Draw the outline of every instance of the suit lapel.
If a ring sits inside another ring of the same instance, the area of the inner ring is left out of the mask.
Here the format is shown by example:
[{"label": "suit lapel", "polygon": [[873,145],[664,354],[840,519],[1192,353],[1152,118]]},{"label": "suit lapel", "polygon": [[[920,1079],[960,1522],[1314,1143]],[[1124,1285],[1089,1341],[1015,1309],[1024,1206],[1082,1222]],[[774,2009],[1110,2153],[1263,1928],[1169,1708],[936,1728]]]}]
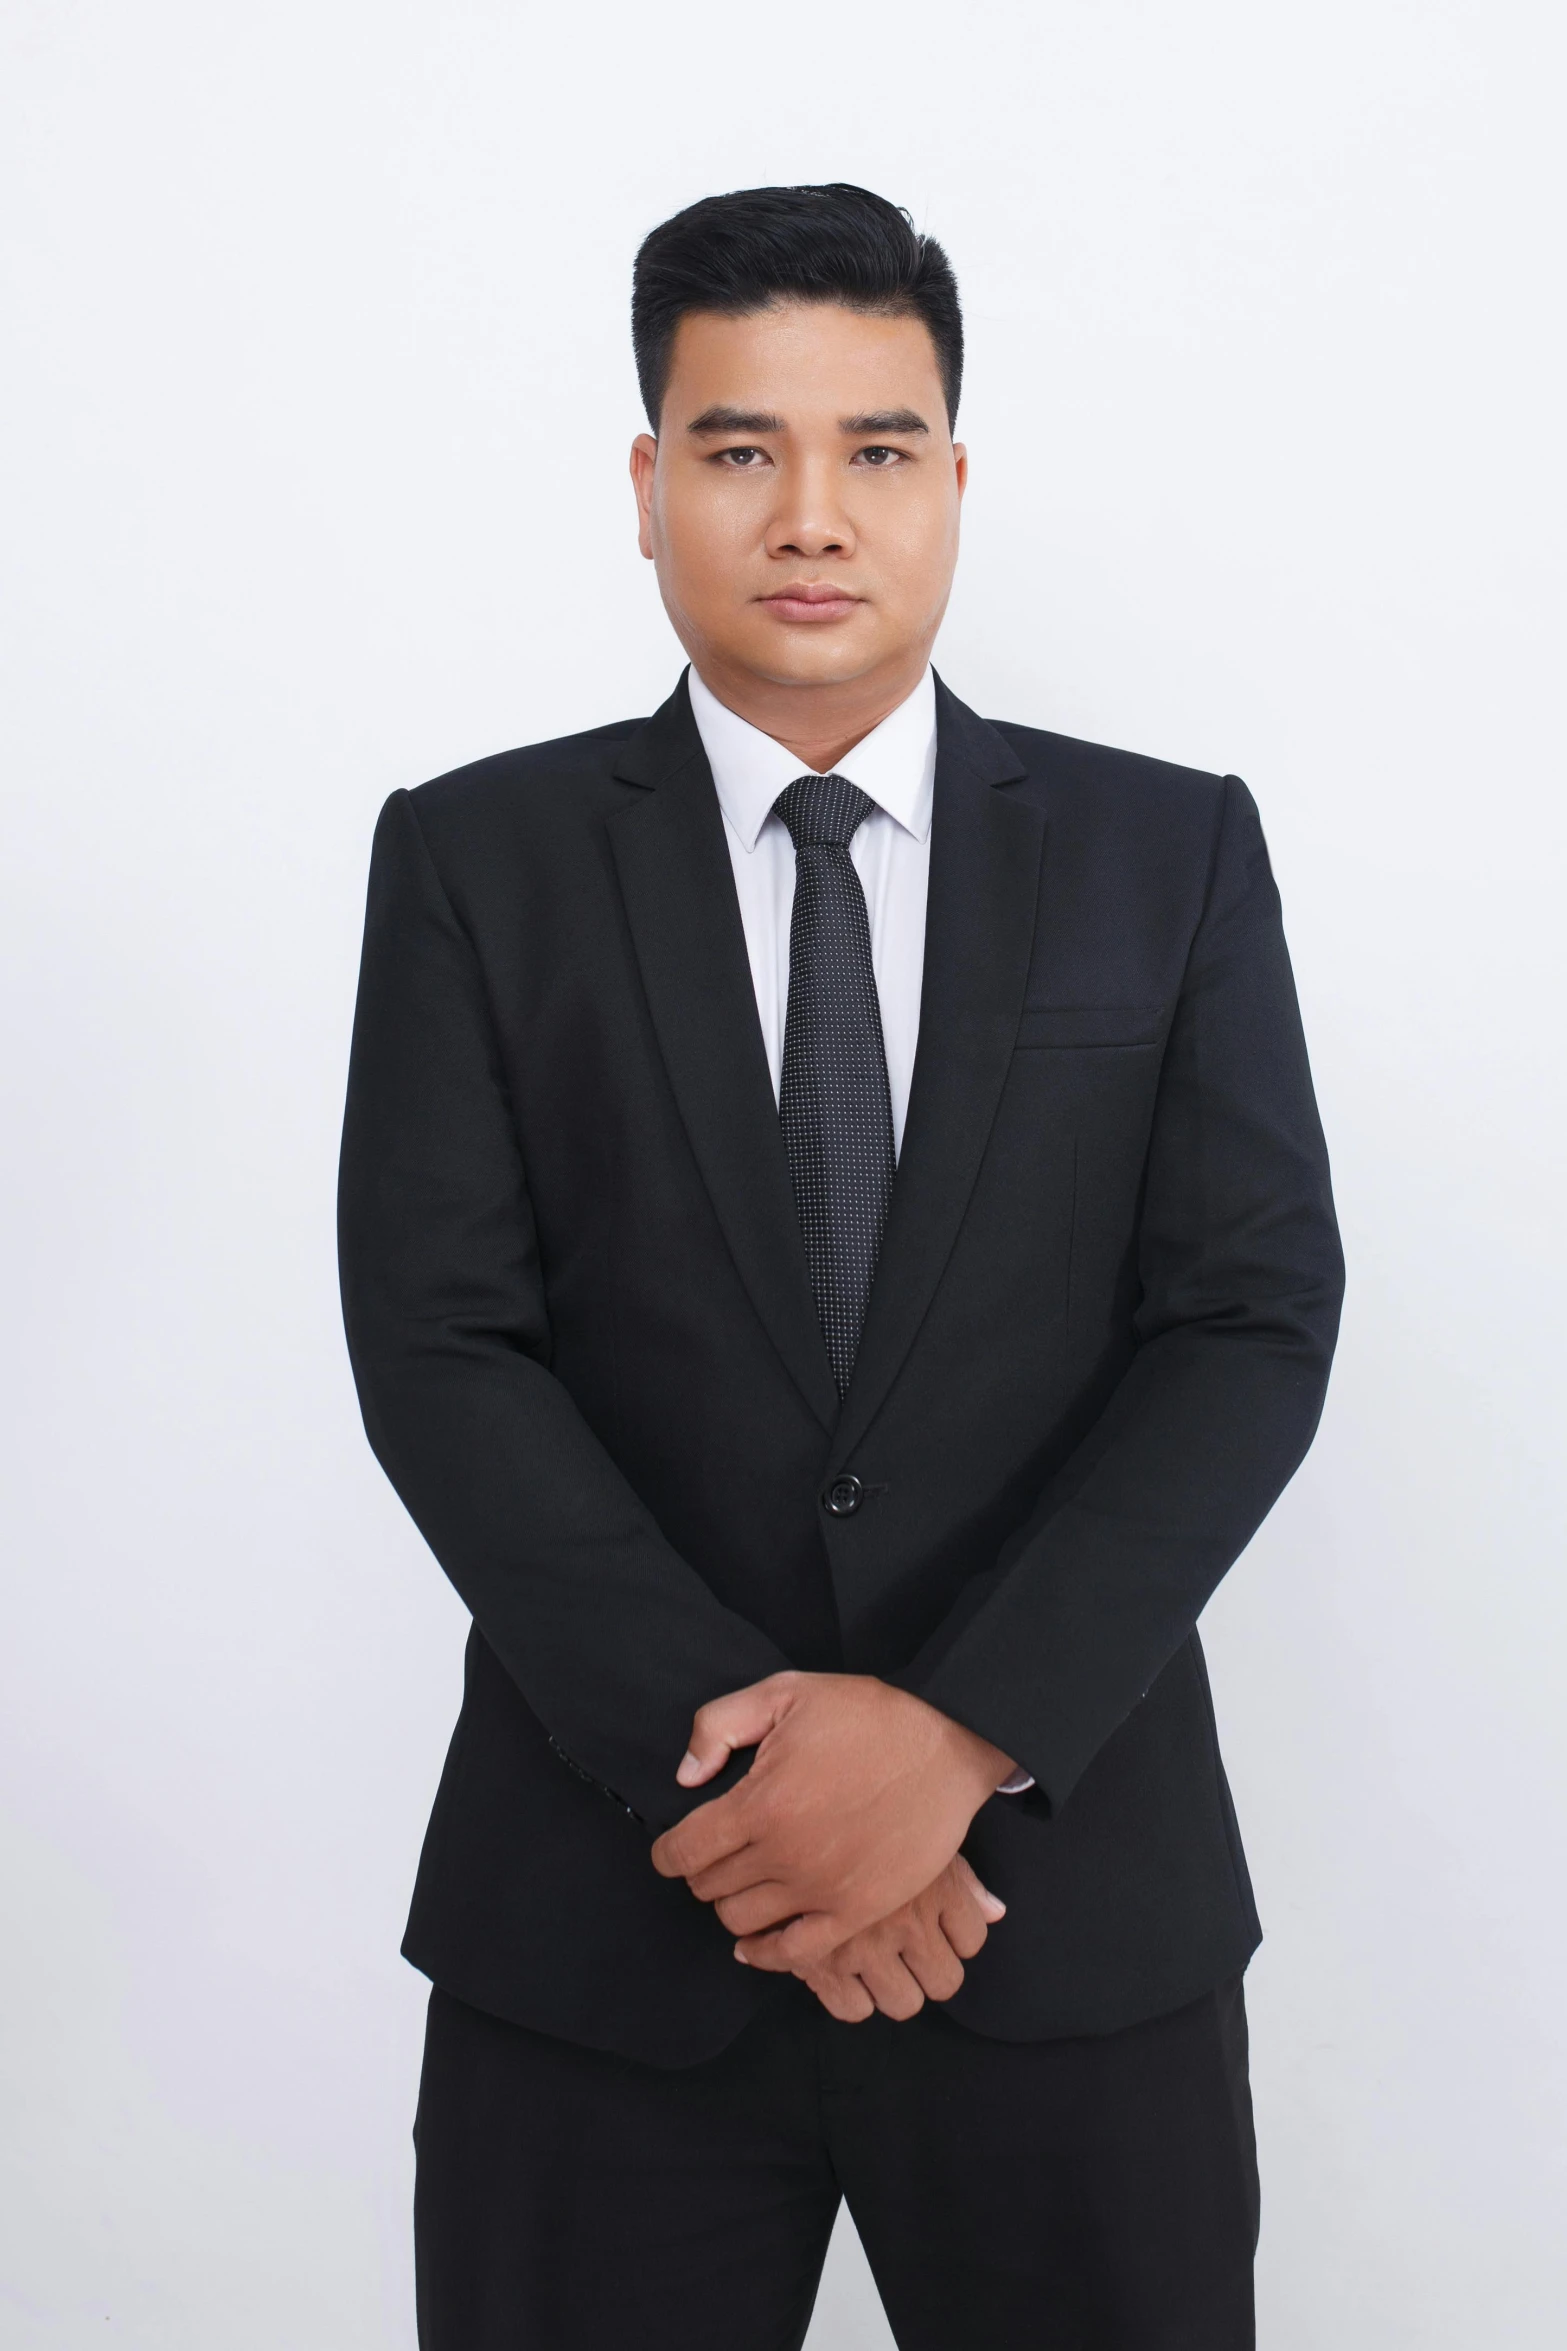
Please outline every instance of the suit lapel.
[{"label": "suit lapel", "polygon": [[920,1025],[906,1126],[888,1222],[855,1371],[833,1444],[832,1463],[845,1461],[879,1410],[917,1334],[957,1237],[1008,1073],[1033,947],[1044,820],[1037,806],[997,788],[1027,775],[1008,743],[938,683],[938,742]]},{"label": "suit lapel", "polygon": [[815,1310],[763,1042],[720,807],[683,678],[674,695],[617,756],[615,775],[643,789],[609,821],[609,837],[653,1024],[685,1127],[722,1231],[748,1293],[777,1350],[825,1430],[836,1421],[839,1400]]}]

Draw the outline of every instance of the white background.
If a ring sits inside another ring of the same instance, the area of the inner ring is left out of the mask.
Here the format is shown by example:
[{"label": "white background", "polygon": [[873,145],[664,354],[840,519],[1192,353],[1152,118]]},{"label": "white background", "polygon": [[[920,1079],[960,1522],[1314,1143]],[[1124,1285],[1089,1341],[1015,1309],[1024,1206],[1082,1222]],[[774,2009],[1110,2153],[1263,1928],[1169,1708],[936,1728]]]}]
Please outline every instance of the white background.
[{"label": "white background", "polygon": [[[1262,806],[1286,903],[1341,1205],[1352,1286],[1335,1386],[1316,1451],[1206,1619],[1224,1736],[1269,1937],[1249,1979],[1266,2202],[1260,2286],[1264,2351],[1451,2351],[1556,2345],[1563,2299],[1562,1486],[1562,436],[1560,10],[1499,0],[1239,0],[643,10],[420,0],[3,0],[4,568],[5,1504],[0,2331],[9,2351],[409,2351],[408,2206],[422,1990],[395,1947],[458,1686],[463,1617],[364,1447],[337,1325],[331,1195],[369,832],[385,792],[493,749],[651,708],[677,672],[623,474],[638,416],[625,325],[630,256],[647,226],[701,193],[777,179],[855,178],[894,196],[948,242],[967,298],[972,494],[943,672],[981,710],[1246,775]],[[812,2351],[888,2343],[856,2246],[840,2231]]]}]

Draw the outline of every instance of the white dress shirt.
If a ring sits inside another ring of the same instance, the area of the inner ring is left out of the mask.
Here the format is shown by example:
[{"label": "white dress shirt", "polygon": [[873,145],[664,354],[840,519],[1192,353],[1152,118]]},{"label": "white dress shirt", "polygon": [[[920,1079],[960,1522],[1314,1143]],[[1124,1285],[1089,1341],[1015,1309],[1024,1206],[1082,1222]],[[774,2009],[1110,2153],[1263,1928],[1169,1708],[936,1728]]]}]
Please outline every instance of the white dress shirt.
[{"label": "white dress shirt", "polygon": [[[850,854],[864,890],[887,1067],[896,1150],[901,1150],[919,1029],[936,753],[936,706],[933,674],[928,668],[909,696],[829,771],[854,783],[874,804],[851,838]],[[794,842],[773,806],[781,792],[807,770],[790,751],[719,702],[693,666],[689,673],[690,701],[723,814],[761,1028],[775,1099],[778,1094],[788,996],[790,932],[795,880]],[[1020,1794],[1034,1783],[1020,1771],[1002,1783],[999,1793]]]},{"label": "white dress shirt", "polygon": [[[929,668],[911,694],[830,771],[854,783],[875,804],[853,836],[849,852],[865,893],[891,1100],[895,1147],[901,1149],[919,1027],[936,746],[935,686]],[[794,843],[773,805],[781,792],[807,770],[793,753],[720,703],[693,668],[689,674],[689,695],[724,817],[765,1050],[776,1098],[778,1092],[788,994],[790,929],[795,877]]]}]

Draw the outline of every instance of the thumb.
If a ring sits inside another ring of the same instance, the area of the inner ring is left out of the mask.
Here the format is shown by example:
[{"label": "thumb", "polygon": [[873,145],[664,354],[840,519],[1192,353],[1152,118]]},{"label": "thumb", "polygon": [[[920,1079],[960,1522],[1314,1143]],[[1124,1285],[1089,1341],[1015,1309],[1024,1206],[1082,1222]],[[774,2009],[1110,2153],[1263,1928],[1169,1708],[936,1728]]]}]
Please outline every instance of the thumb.
[{"label": "thumb", "polygon": [[675,1774],[679,1784],[690,1789],[704,1784],[720,1771],[737,1748],[757,1745],[787,1711],[793,1695],[794,1675],[781,1673],[705,1704],[694,1717],[689,1746]]},{"label": "thumb", "polygon": [[993,1924],[1006,1914],[1006,1905],[981,1882],[964,1855],[959,1854],[955,1859],[955,1868],[961,1882],[974,1897],[988,1921]]}]

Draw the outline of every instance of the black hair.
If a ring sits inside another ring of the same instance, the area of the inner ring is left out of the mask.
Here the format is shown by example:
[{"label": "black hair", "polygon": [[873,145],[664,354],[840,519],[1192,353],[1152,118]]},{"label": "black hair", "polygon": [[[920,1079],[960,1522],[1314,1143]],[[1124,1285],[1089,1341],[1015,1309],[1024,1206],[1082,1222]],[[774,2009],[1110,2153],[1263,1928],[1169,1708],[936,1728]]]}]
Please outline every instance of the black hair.
[{"label": "black hair", "polygon": [[963,332],[957,284],[941,244],[916,232],[909,213],[868,190],[846,183],[750,189],[702,199],[653,229],[639,249],[633,275],[632,338],[642,398],[655,434],[668,382],[675,333],[682,317],[695,311],[743,316],[789,300],[838,304],[872,314],[919,317],[933,339],[950,424],[956,418],[963,364]]}]

